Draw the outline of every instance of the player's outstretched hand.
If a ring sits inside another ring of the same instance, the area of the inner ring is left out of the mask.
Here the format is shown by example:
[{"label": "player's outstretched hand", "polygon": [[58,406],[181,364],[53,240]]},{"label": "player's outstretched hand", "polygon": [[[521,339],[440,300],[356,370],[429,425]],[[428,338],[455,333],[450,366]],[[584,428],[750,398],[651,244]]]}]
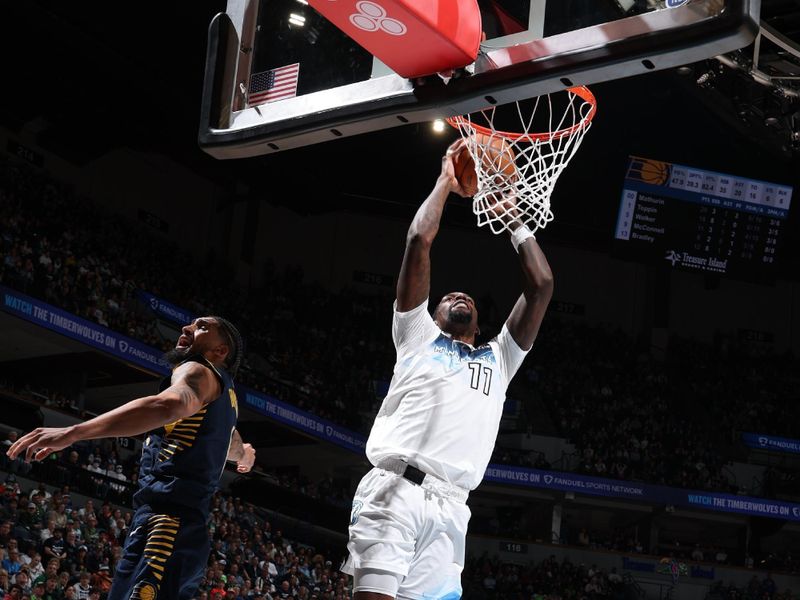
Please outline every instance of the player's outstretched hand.
[{"label": "player's outstretched hand", "polygon": [[72,433],[72,428],[66,427],[64,428],[38,428],[17,440],[7,451],[7,456],[12,459],[17,459],[24,451],[24,459],[27,463],[32,460],[41,461],[52,453],[63,449],[75,442]]},{"label": "player's outstretched hand", "polygon": [[442,169],[440,177],[447,181],[450,191],[455,193],[463,197],[471,197],[464,190],[456,177],[455,172],[454,158],[463,150],[466,143],[464,139],[460,137],[449,146],[442,160]]},{"label": "player's outstretched hand", "polygon": [[244,457],[237,462],[237,471],[240,473],[246,473],[250,471],[254,464],[256,453],[252,445],[244,442],[243,447]]}]

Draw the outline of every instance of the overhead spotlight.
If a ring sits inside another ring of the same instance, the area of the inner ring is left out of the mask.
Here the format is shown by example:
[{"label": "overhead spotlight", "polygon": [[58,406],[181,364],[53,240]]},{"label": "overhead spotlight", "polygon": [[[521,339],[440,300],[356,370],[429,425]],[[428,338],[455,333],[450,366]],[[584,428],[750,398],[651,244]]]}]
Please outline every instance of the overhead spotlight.
[{"label": "overhead spotlight", "polygon": [[306,18],[302,15],[294,13],[290,13],[289,18],[289,23],[301,27],[305,25]]},{"label": "overhead spotlight", "polygon": [[308,1],[306,0],[298,0],[296,1],[303,5],[308,5]]},{"label": "overhead spotlight", "polygon": [[445,131],[445,126],[446,128],[445,121],[442,119],[435,119],[432,123],[432,127],[433,131],[437,133],[441,133]]}]

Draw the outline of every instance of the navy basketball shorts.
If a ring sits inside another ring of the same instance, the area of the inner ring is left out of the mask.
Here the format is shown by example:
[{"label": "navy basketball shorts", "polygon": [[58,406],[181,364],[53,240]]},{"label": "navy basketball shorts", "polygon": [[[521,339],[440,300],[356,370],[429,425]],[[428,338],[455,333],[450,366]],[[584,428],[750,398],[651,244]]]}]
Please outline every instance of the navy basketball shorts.
[{"label": "navy basketball shorts", "polygon": [[135,513],[107,600],[190,600],[195,596],[207,563],[210,547],[207,524],[201,515],[177,515],[176,511],[165,508],[155,509],[148,505],[142,505]]}]

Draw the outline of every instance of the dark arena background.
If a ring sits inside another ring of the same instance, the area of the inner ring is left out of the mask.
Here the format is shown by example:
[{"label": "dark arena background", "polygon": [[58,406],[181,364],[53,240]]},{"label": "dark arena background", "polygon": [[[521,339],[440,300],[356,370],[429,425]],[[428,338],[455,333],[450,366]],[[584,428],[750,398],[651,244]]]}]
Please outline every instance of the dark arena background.
[{"label": "dark arena background", "polygon": [[[31,429],[72,425],[154,391],[168,369],[161,356],[176,343],[182,325],[203,314],[222,314],[239,326],[247,352],[237,379],[240,433],[258,452],[254,470],[243,476],[229,463],[213,501],[209,532],[213,549],[196,597],[204,600],[339,599],[352,597],[352,579],[342,573],[354,487],[369,468],[363,446],[393,373],[392,306],[408,225],[439,174],[441,155],[458,134],[419,123],[253,158],[216,160],[197,147],[208,23],[224,2],[102,5],[28,0],[3,6],[0,115],[0,436],[7,446]],[[465,599],[786,600],[800,598],[800,208],[800,92],[796,57],[764,44],[765,72],[784,79],[754,79],[752,46],[723,57],[591,86],[600,106],[591,131],[554,190],[554,222],[536,235],[555,273],[555,293],[536,342],[508,390],[495,451],[483,482],[469,497],[471,516],[462,582]],[[143,436],[81,442],[35,464],[0,456],[0,599],[105,599],[128,532]],[[450,198],[434,250],[431,299],[463,286],[477,300],[483,342],[496,335],[520,290],[519,262],[508,241],[477,227],[467,199]],[[762,17],[789,39],[799,39],[800,4],[792,0],[762,0]],[[705,203],[703,193],[725,184],[753,202]]]}]

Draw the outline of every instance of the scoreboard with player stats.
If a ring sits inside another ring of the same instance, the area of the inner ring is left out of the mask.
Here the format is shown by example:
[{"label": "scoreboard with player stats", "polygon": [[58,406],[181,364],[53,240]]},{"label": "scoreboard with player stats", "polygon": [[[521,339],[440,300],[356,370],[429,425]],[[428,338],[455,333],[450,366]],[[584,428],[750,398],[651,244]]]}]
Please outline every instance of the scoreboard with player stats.
[{"label": "scoreboard with player stats", "polygon": [[630,157],[620,202],[615,234],[618,247],[641,258],[663,261],[675,268],[731,275],[735,277],[761,279],[766,274],[775,272],[787,223],[793,189],[788,186],[638,157]]}]

